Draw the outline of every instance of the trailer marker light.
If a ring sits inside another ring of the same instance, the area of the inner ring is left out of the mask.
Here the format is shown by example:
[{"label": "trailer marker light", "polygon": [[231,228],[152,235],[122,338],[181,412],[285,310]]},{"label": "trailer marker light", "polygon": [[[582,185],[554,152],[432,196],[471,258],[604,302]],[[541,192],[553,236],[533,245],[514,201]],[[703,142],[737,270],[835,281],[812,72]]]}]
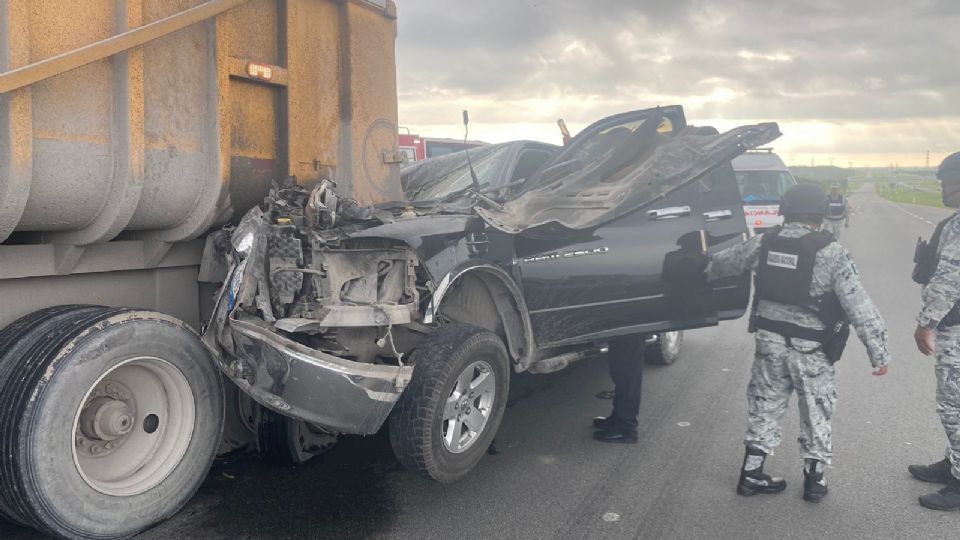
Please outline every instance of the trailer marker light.
[{"label": "trailer marker light", "polygon": [[269,81],[273,78],[273,72],[272,67],[254,63],[248,63],[246,70],[248,75],[252,78]]}]

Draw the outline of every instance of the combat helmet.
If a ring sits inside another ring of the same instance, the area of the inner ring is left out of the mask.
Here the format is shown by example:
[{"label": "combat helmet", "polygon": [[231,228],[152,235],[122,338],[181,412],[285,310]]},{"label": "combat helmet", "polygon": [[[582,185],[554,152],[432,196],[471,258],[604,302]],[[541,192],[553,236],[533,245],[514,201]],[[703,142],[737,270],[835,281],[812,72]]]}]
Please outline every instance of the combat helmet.
[{"label": "combat helmet", "polygon": [[816,184],[798,184],[787,190],[781,201],[779,213],[789,221],[802,217],[822,219],[826,215],[829,203],[826,195],[821,187]]},{"label": "combat helmet", "polygon": [[960,184],[960,152],[955,152],[944,159],[939,166],[937,171],[936,176],[942,183],[947,184],[956,185]]}]

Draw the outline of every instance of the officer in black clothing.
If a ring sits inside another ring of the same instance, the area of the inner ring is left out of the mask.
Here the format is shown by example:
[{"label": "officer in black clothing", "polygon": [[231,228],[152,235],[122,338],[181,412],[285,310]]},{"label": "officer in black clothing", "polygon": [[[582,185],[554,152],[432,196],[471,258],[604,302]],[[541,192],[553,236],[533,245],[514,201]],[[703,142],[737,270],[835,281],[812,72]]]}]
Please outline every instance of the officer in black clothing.
[{"label": "officer in black clothing", "polygon": [[600,441],[633,444],[637,442],[638,417],[641,399],[641,392],[644,358],[645,335],[629,335],[615,338],[609,342],[608,357],[610,376],[614,383],[613,412],[607,417],[594,418],[593,425],[595,429],[594,438]]},{"label": "officer in black clothing", "polygon": [[[640,405],[646,336],[638,334],[618,337],[610,340],[608,356],[610,375],[615,387],[612,415],[594,419],[595,439],[605,442],[636,443],[637,439],[638,416]],[[704,300],[712,297],[712,290],[703,272],[709,261],[702,251],[700,233],[684,234],[677,242],[678,249],[665,255],[661,278],[668,286],[666,293],[680,319],[694,319],[712,309],[712,301],[704,304]]]}]

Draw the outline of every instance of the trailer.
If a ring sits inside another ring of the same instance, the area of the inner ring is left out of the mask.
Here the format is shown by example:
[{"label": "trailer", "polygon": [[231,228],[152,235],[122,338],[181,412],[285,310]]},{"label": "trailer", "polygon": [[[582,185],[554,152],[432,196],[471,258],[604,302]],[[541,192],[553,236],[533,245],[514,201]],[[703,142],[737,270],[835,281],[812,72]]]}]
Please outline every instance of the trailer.
[{"label": "trailer", "polygon": [[54,536],[68,538],[117,538],[130,536],[176,513],[197,490],[216,454],[258,440],[262,451],[300,461],[323,444],[301,447],[295,441],[324,441],[329,435],[258,409],[220,375],[198,336],[220,288],[212,262],[202,260],[209,230],[231,223],[266,197],[274,180],[291,176],[304,187],[330,180],[341,194],[365,205],[400,198],[395,59],[396,7],[392,0],[81,0],[0,0],[0,329],[0,516]]}]

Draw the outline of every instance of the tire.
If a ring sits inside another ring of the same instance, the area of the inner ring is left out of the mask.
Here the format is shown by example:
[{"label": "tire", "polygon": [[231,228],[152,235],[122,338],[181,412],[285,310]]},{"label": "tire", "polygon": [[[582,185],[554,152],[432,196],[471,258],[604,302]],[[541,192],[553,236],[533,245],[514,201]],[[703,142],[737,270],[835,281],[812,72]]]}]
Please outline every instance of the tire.
[{"label": "tire", "polygon": [[220,441],[224,409],[220,374],[196,334],[181,321],[162,314],[140,310],[83,306],[58,306],[26,316],[0,332],[0,504],[17,521],[59,538],[105,539],[129,537],[173,515],[192,497],[205,477]]},{"label": "tire", "polygon": [[408,469],[439,482],[451,482],[463,477],[477,464],[487,451],[500,424],[506,404],[510,373],[510,362],[502,340],[496,334],[471,325],[455,323],[437,329],[411,354],[411,362],[415,366],[410,384],[399,400],[390,418],[390,440],[396,457]]},{"label": "tire", "polygon": [[259,405],[228,379],[223,379],[225,409],[223,430],[220,446],[218,450],[218,458],[237,455],[247,449],[256,448],[256,417]]},{"label": "tire", "polygon": [[659,334],[657,334],[654,342],[648,345],[645,351],[646,363],[653,365],[660,365],[662,366],[674,364],[680,357],[683,335],[683,331],[676,331]]},{"label": "tire", "polygon": [[302,465],[333,448],[337,441],[337,435],[326,432],[303,421],[287,417],[260,406],[257,427],[258,450],[262,459],[275,465],[288,466]]}]

